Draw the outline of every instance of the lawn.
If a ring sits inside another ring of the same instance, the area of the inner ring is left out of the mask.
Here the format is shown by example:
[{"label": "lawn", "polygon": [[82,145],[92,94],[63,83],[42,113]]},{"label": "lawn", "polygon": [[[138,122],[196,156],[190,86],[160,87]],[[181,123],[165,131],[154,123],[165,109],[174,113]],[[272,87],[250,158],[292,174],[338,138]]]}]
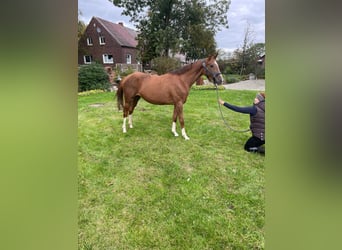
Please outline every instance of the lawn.
[{"label": "lawn", "polygon": [[[78,141],[79,227],[79,249],[96,249],[100,250],[123,249],[264,249],[265,191],[265,179],[264,156],[258,154],[244,152],[243,147],[251,132],[241,133],[231,131],[225,125],[218,110],[216,90],[192,90],[184,107],[184,114],[186,130],[190,140],[186,141],[180,136],[175,138],[171,132],[172,106],[164,106],[152,105],[141,99],[133,115],[134,128],[122,133],[122,112],[117,110],[114,93],[97,93],[78,97]],[[221,98],[237,105],[250,105],[255,97],[255,91],[221,90],[219,94]],[[244,130],[249,126],[249,116],[236,113],[223,107],[224,117],[232,128]],[[181,134],[178,122],[177,131]]]}]

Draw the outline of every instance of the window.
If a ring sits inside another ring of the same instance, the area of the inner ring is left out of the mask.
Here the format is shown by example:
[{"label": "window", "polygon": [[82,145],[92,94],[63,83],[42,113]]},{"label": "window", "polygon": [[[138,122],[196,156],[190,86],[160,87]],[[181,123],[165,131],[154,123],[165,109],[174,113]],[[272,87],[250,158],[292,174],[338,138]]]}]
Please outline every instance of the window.
[{"label": "window", "polygon": [[104,45],[105,43],[105,37],[104,36],[100,36],[99,39],[99,41],[100,45]]},{"label": "window", "polygon": [[91,37],[88,37],[87,40],[87,45],[89,46],[93,45],[93,42]]},{"label": "window", "polygon": [[114,60],[112,55],[107,54],[103,54],[103,63],[114,63]]},{"label": "window", "polygon": [[84,63],[87,64],[91,64],[92,62],[92,56],[86,55],[84,57]]},{"label": "window", "polygon": [[132,58],[131,54],[127,54],[126,57],[126,64],[131,64]]}]

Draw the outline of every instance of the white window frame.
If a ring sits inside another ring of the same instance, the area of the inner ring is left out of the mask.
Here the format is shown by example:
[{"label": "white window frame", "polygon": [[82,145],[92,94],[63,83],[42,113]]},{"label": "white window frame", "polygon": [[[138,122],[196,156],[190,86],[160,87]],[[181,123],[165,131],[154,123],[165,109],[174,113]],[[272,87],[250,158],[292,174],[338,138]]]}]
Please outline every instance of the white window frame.
[{"label": "white window frame", "polygon": [[107,54],[103,54],[103,63],[106,64],[112,64],[114,63],[114,59],[113,55]]},{"label": "white window frame", "polygon": [[130,54],[126,54],[126,64],[132,64],[132,55]]},{"label": "white window frame", "polygon": [[92,38],[91,37],[87,37],[87,44],[88,46],[92,46],[93,44]]},{"label": "white window frame", "polygon": [[83,60],[84,58],[84,64],[91,64],[92,62],[92,56],[90,55],[84,55]]},{"label": "white window frame", "polygon": [[105,43],[105,37],[103,36],[99,36],[99,43],[100,45],[104,45]]}]

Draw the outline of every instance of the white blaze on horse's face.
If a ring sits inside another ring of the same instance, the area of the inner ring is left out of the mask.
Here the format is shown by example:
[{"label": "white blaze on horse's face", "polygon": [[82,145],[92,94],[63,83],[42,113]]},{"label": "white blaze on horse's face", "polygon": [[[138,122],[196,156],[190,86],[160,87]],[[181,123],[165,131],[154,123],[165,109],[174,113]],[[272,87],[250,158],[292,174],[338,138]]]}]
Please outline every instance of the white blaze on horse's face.
[{"label": "white blaze on horse's face", "polygon": [[216,70],[215,68],[215,73],[218,74],[214,76],[214,79],[215,83],[220,84],[223,82],[222,74],[221,73],[218,65],[215,59],[214,63]]},{"label": "white blaze on horse's face", "polygon": [[208,62],[204,66],[206,70],[206,72],[205,74],[211,82],[213,82],[216,84],[221,84],[223,81],[223,79],[218,65],[215,59],[210,58]]}]

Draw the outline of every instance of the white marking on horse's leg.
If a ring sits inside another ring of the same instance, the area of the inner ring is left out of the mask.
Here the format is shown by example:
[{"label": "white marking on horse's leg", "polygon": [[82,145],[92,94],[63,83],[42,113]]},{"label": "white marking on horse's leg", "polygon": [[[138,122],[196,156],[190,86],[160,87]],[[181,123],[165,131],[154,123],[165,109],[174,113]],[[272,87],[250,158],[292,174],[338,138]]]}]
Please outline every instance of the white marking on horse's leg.
[{"label": "white marking on horse's leg", "polygon": [[183,136],[185,140],[189,140],[190,139],[187,135],[185,131],[185,128],[182,128],[181,133],[182,131],[182,136]]},{"label": "white marking on horse's leg", "polygon": [[132,115],[130,115],[128,116],[129,120],[128,118],[129,127],[132,128],[133,128]]},{"label": "white marking on horse's leg", "polygon": [[175,136],[179,136],[177,132],[176,131],[176,122],[172,122],[172,129],[171,130],[174,135]]},{"label": "white marking on horse's leg", "polygon": [[123,119],[123,123],[122,127],[123,133],[126,133],[127,132],[126,127],[126,121],[127,117],[124,117]]}]

